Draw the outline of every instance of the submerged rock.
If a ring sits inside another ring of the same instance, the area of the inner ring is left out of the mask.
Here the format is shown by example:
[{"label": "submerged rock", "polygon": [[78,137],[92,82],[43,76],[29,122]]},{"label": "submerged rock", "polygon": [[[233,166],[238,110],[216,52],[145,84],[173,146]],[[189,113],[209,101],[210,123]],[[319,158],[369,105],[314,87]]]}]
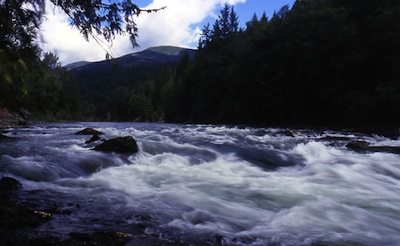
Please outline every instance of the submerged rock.
[{"label": "submerged rock", "polygon": [[0,231],[8,231],[22,228],[31,227],[29,228],[36,227],[47,221],[51,218],[51,214],[41,211],[33,211],[28,208],[24,206],[18,205],[10,201],[6,201],[0,205],[0,212],[3,216],[0,216]]},{"label": "submerged rock", "polygon": [[106,140],[101,144],[95,147],[94,150],[98,151],[111,152],[121,153],[126,154],[130,154],[137,153],[138,151],[138,146],[136,140],[131,136],[126,136],[124,137],[119,137],[107,140]]},{"label": "submerged rock", "polygon": [[280,135],[282,135],[290,137],[295,137],[295,133],[291,130],[289,129],[286,129],[279,131],[275,134]]},{"label": "submerged rock", "polygon": [[9,177],[4,177],[0,179],[0,191],[7,191],[16,190],[22,188],[22,184],[17,180],[13,178]]},{"label": "submerged rock", "polygon": [[351,139],[350,137],[344,136],[335,136],[327,135],[325,136],[320,138],[320,140],[329,141],[350,141]]},{"label": "submerged rock", "polygon": [[255,134],[259,136],[265,136],[263,135],[268,134],[275,137],[287,136],[288,137],[295,137],[299,132],[289,129],[280,129],[276,131],[272,130],[273,131],[266,131],[260,130]]},{"label": "submerged rock", "polygon": [[362,141],[352,141],[347,144],[346,147],[352,150],[362,152],[383,152],[396,154],[400,154],[400,146],[371,146],[368,142]]},{"label": "submerged rock", "polygon": [[346,146],[348,148],[354,150],[367,150],[369,147],[369,143],[368,143],[364,141],[353,141],[349,142]]},{"label": "submerged rock", "polygon": [[86,144],[91,143],[97,141],[101,139],[98,134],[94,134],[90,139],[85,142]]},{"label": "submerged rock", "polygon": [[69,234],[70,238],[62,242],[61,245],[104,245],[115,246],[124,245],[132,239],[132,235],[123,232],[117,231],[100,231],[92,233],[83,233],[73,232]]},{"label": "submerged rock", "polygon": [[102,135],[103,133],[92,128],[86,128],[82,130],[75,133],[75,134],[80,135]]}]

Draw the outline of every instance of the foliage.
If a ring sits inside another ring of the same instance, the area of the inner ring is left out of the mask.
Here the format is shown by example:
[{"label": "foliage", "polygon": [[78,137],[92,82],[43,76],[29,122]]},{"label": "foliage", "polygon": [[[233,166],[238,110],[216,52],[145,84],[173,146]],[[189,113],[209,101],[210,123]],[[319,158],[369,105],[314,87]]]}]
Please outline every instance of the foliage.
[{"label": "foliage", "polygon": [[63,72],[58,61],[58,57],[52,53],[45,53],[41,60],[41,52],[36,43],[38,30],[42,20],[44,12],[45,0],[17,1],[7,1],[0,1],[0,34],[0,106],[4,107],[17,111],[22,107],[29,109],[35,114],[47,114],[48,111],[54,118],[56,113],[64,111],[64,115],[71,115],[71,111],[75,110],[72,106],[76,99],[66,97],[74,95],[72,81],[66,76],[62,76]]},{"label": "foliage", "polygon": [[131,42],[133,46],[137,46],[136,38],[138,30],[133,18],[143,12],[156,12],[165,8],[163,7],[156,9],[142,9],[140,8],[130,0],[113,1],[101,0],[90,1],[84,0],[77,1],[65,0],[50,0],[55,6],[59,7],[70,17],[72,25],[78,28],[87,40],[90,36],[96,39],[96,35],[102,35],[106,41],[110,42],[119,34],[128,34]]},{"label": "foliage", "polygon": [[297,0],[291,9],[286,5],[269,19],[264,15],[259,19],[255,14],[243,30],[235,29],[234,21],[229,21],[228,16],[235,16],[233,9],[225,5],[213,26],[207,25],[203,28],[203,35],[199,42],[199,51],[196,58],[174,82],[168,82],[168,94],[173,95],[185,102],[185,108],[175,107],[172,101],[165,107],[176,109],[173,113],[166,111],[166,119],[173,121],[195,122],[309,125],[347,126],[352,125],[397,125],[400,119],[400,52],[398,48],[400,44],[400,3],[395,1],[352,1],[330,0]]},{"label": "foliage", "polygon": [[[45,118],[69,118],[79,115],[77,103],[78,98],[75,86],[72,81],[72,77],[59,67],[58,57],[52,53],[42,54],[36,43],[40,39],[38,35],[41,23],[44,17],[46,4],[46,0],[23,0],[19,1],[7,0],[0,0],[0,107],[5,107],[16,110],[22,107],[28,108],[40,114],[51,115]],[[77,1],[65,0],[50,0],[54,7],[62,9],[70,18],[71,25],[79,29],[86,39],[93,38],[97,41],[97,35],[101,36],[110,44],[117,34],[128,34],[133,46],[136,46],[137,28],[133,18],[143,12],[154,12],[166,8],[152,9],[141,9],[130,0],[112,1],[97,0],[93,1],[81,0]]]},{"label": "foliage", "polygon": [[26,55],[32,55],[32,51],[35,52],[36,47],[33,43],[37,35],[37,31],[40,25],[45,9],[44,10],[45,0],[20,1],[2,0],[0,3],[0,49],[16,56],[18,53]]},{"label": "foliage", "polygon": [[[160,109],[161,91],[160,78],[165,70],[170,70],[162,64],[152,64],[128,66],[120,66],[118,62],[111,60],[115,64],[111,66],[106,66],[92,67],[88,66],[83,69],[77,69],[72,71],[77,82],[77,88],[80,93],[79,97],[82,115],[85,120],[102,120],[125,121],[153,121],[158,120],[162,117],[162,113]],[[175,66],[172,63],[167,65]]]},{"label": "foliage", "polygon": [[[238,18],[232,6],[225,4],[214,24],[204,26],[196,57],[191,61],[188,56],[183,56],[179,65],[166,69],[151,67],[142,67],[137,70],[116,70],[107,76],[103,74],[89,75],[83,79],[87,87],[82,94],[95,96],[90,100],[97,109],[94,114],[96,119],[130,120],[150,121],[163,119],[169,122],[191,122],[249,124],[354,126],[367,125],[385,126],[398,124],[400,117],[400,76],[400,53],[397,48],[400,44],[399,4],[388,1],[359,2],[355,3],[337,0],[297,0],[292,8],[284,6],[269,19],[263,14],[260,18],[254,15],[243,30],[238,28]],[[100,82],[105,83],[103,93],[96,96],[88,92],[95,86],[101,86]],[[149,77],[141,72],[147,71],[153,75]]]},{"label": "foliage", "polygon": [[[79,30],[86,39],[90,37],[96,38],[97,35],[102,35],[106,41],[111,42],[119,34],[128,34],[133,46],[137,46],[136,39],[138,30],[133,18],[143,12],[156,12],[165,8],[163,7],[156,9],[141,9],[130,0],[113,1],[101,0],[90,1],[84,0],[75,1],[67,0],[49,0],[53,5],[63,10],[70,18],[71,24]],[[20,1],[2,0],[0,3],[0,17],[1,33],[0,48],[7,50],[14,49],[20,50],[25,48],[30,49],[32,46],[32,41],[36,38],[45,10],[46,0],[24,0]]]},{"label": "foliage", "polygon": [[238,19],[233,7],[225,4],[211,30],[207,25],[204,29],[205,35],[199,43],[199,49],[197,59],[191,68],[192,70],[188,75],[192,84],[190,86],[190,92],[192,103],[192,120],[206,122],[218,120],[220,112],[227,110],[224,99],[229,100],[231,85],[231,68],[233,68],[236,39],[239,34],[238,23]]}]

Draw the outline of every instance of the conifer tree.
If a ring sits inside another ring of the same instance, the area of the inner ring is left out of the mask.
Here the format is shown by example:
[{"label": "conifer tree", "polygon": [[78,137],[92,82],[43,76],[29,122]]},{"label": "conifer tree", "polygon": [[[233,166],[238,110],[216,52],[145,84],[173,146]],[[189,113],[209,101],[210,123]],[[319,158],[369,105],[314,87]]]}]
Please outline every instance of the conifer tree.
[{"label": "conifer tree", "polygon": [[[37,44],[39,30],[46,11],[46,0],[0,0],[0,106],[12,108],[17,108],[21,106],[29,93],[29,85],[30,81],[34,81],[41,76],[38,67],[40,67],[40,50]],[[133,18],[143,12],[155,12],[166,7],[161,7],[157,9],[141,9],[130,0],[120,0],[116,1],[98,0],[91,1],[87,0],[72,1],[70,0],[49,0],[54,6],[64,11],[69,17],[72,25],[76,27],[86,39],[92,38],[96,39],[97,34],[101,36],[107,41],[111,43],[115,36],[121,34],[127,34],[133,46],[137,46],[136,38],[138,30]]]}]

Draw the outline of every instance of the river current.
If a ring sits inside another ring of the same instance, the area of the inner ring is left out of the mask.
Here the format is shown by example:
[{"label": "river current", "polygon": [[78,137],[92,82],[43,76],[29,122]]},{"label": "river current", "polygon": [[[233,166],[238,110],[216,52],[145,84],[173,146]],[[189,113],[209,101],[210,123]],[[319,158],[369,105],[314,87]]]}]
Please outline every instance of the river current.
[{"label": "river current", "polygon": [[[20,181],[27,193],[43,197],[44,201],[67,199],[66,207],[79,204],[80,209],[73,210],[74,216],[61,215],[48,224],[36,229],[38,234],[67,235],[72,231],[84,231],[102,227],[117,228],[126,232],[141,220],[141,225],[147,220],[148,226],[144,228],[144,234],[153,235],[171,242],[192,243],[211,238],[221,239],[215,245],[400,245],[400,155],[381,152],[357,152],[345,147],[349,141],[365,141],[374,146],[400,146],[400,141],[382,136],[333,131],[295,130],[292,137],[283,129],[204,125],[184,125],[144,123],[48,123],[44,124],[34,124],[27,128],[9,130],[4,134],[11,138],[0,141],[0,176],[10,176]],[[74,134],[86,127],[92,127],[104,133],[101,137],[106,139],[129,135],[135,138],[139,146],[139,153],[131,155],[98,152],[91,149],[100,142],[85,143],[91,136]]]}]

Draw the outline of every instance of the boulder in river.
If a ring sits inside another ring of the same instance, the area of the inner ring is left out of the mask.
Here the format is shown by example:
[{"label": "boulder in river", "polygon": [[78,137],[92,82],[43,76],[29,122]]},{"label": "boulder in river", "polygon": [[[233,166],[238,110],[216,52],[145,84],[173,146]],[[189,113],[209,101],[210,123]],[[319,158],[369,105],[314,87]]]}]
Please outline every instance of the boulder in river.
[{"label": "boulder in river", "polygon": [[94,150],[98,151],[111,152],[121,153],[126,154],[130,154],[137,153],[138,151],[138,146],[136,140],[131,136],[126,136],[124,137],[119,137],[107,140],[106,140],[101,144],[95,147]]},{"label": "boulder in river", "polygon": [[274,133],[273,135],[276,136],[281,136],[279,135],[284,136],[291,137],[295,137],[295,132],[289,129],[284,129],[280,130]]},{"label": "boulder in river", "polygon": [[359,140],[357,141],[352,141],[347,144],[346,147],[353,150],[367,150],[369,147],[369,143],[368,143],[364,141],[359,141]]},{"label": "boulder in river", "polygon": [[73,232],[69,234],[70,239],[63,241],[61,245],[102,245],[117,246],[124,245],[131,240],[133,236],[127,233],[122,232],[118,231],[98,231],[93,233],[85,233]]},{"label": "boulder in river", "polygon": [[75,133],[75,134],[80,135],[102,135],[103,133],[92,128],[86,128],[82,130]]},{"label": "boulder in river", "polygon": [[400,154],[400,146],[375,146],[371,145],[367,142],[363,141],[352,141],[347,144],[346,147],[352,150],[360,152],[383,152],[396,154]]},{"label": "boulder in river", "polygon": [[22,184],[17,180],[13,178],[9,177],[4,177],[0,179],[0,191],[8,191],[20,189],[22,186]]},{"label": "boulder in river", "polygon": [[85,142],[86,144],[91,143],[97,141],[101,139],[99,135],[98,134],[94,134],[90,139]]}]

